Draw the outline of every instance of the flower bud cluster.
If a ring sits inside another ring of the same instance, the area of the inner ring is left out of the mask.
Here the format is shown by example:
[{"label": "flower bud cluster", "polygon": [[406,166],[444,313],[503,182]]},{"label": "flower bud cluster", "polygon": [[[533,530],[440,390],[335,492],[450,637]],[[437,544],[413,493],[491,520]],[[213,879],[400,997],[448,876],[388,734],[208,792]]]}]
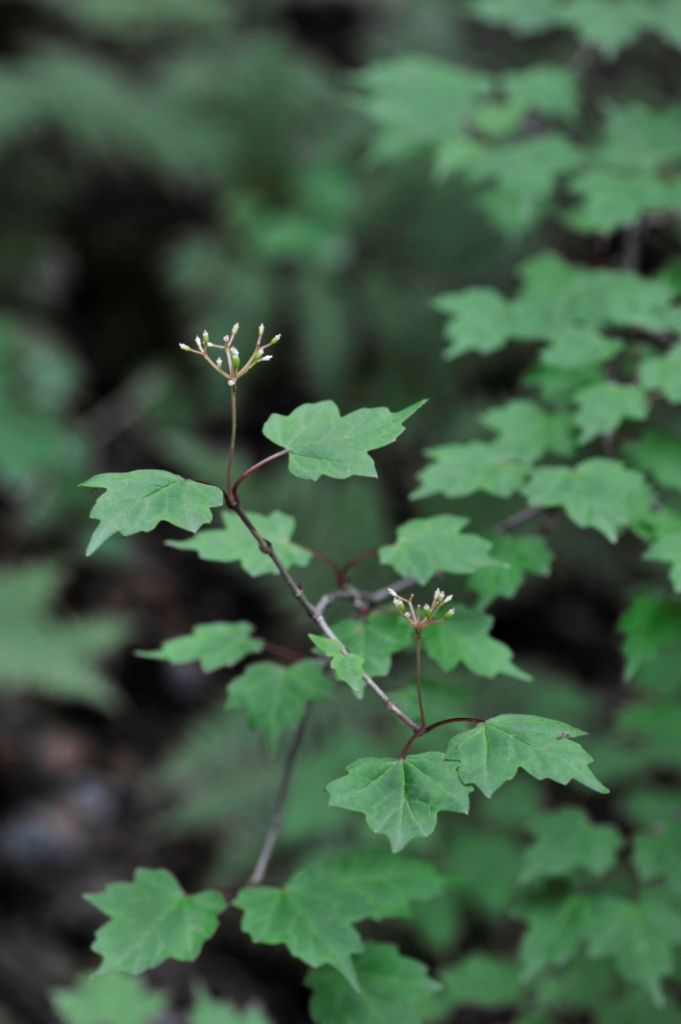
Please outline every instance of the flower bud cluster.
[{"label": "flower bud cluster", "polygon": [[444,606],[452,601],[452,595],[446,595],[443,590],[436,588],[432,600],[422,605],[414,603],[414,595],[405,598],[389,587],[388,592],[391,596],[395,607],[415,631],[420,631],[428,627],[450,619],[455,613],[454,607],[444,611]]},{"label": "flower bud cluster", "polygon": [[[194,338],[194,346],[180,343],[180,349],[195,355],[199,355],[217,372],[226,379],[230,386],[235,386],[237,381],[257,365],[272,360],[272,354],[266,354],[266,350],[277,344],[281,338],[280,334],[274,336],[265,344],[263,340],[265,329],[263,323],[259,326],[257,339],[253,350],[247,361],[242,365],[239,351],[234,342],[239,329],[239,324],[235,322],[229,334],[225,335],[220,343],[212,342],[206,329]],[[211,349],[221,352],[214,359],[211,353]]]}]

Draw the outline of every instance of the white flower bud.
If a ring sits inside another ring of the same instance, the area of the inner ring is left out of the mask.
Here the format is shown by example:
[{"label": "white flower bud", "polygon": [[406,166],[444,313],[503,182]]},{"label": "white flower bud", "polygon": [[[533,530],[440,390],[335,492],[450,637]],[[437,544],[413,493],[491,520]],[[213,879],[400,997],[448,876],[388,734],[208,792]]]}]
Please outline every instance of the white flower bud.
[{"label": "white flower bud", "polygon": [[455,609],[451,608],[446,612],[444,618],[449,619],[453,617],[455,613]]},{"label": "white flower bud", "polygon": [[232,326],[231,335],[233,338],[238,333],[239,329],[240,326],[238,322]]},{"label": "white flower bud", "polygon": [[199,351],[203,351],[203,348],[201,338],[198,334],[194,339],[196,347]]},{"label": "white flower bud", "polygon": [[272,360],[273,356],[270,354],[266,355],[263,355],[260,360],[261,361],[268,361]]},{"label": "white flower bud", "polygon": [[179,346],[181,350],[186,351],[192,351],[190,347],[184,343],[179,343]]},{"label": "white flower bud", "polygon": [[221,357],[218,357],[216,360],[216,364],[218,367],[222,367],[223,361]]}]

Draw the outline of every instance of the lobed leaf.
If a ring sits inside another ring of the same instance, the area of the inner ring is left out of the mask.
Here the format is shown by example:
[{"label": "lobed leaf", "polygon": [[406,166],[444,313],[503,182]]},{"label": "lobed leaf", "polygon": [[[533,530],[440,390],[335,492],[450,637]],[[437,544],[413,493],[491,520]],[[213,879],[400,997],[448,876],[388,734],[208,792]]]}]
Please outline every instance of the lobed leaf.
[{"label": "lobed leaf", "polygon": [[455,761],[463,783],[476,785],[488,798],[506,782],[512,780],[521,768],[539,780],[550,779],[564,785],[574,780],[599,793],[608,792],[588,767],[593,759],[574,739],[585,734],[580,730],[564,723],[537,716],[506,714],[490,719],[455,737],[450,741],[446,755],[449,760]]},{"label": "lobed leaf", "polygon": [[190,633],[171,638],[163,642],[159,648],[151,650],[136,650],[136,655],[144,659],[163,661],[173,665],[183,665],[198,661],[203,672],[210,673],[222,668],[231,668],[250,655],[260,653],[264,647],[264,642],[253,635],[254,626],[247,621],[225,622],[197,623]]},{"label": "lobed leaf", "polygon": [[404,431],[404,422],[426,403],[423,399],[396,413],[384,407],[363,408],[342,416],[334,402],[329,400],[301,405],[287,416],[271,414],[263,426],[263,436],[288,451],[288,464],[290,472],[301,479],[318,480],[322,475],[342,480],[354,475],[376,477],[375,463],[367,452],[386,446],[395,440]]},{"label": "lobed leaf", "polygon": [[329,805],[364,814],[370,830],[387,836],[394,854],[403,849],[412,838],[430,835],[435,829],[438,813],[442,810],[468,814],[469,789],[462,784],[455,766],[447,761],[442,753],[430,752],[396,760],[389,758],[362,758],[348,766],[346,775],[330,783],[326,788],[330,796]]},{"label": "lobed leaf", "polygon": [[[278,570],[270,558],[260,550],[252,535],[240,519],[226,510],[222,515],[222,527],[202,530],[195,537],[182,541],[166,541],[167,545],[176,549],[195,552],[201,560],[226,564],[237,563],[252,579],[268,574],[277,574]],[[270,513],[250,513],[250,518],[260,534],[272,543],[285,568],[307,567],[313,554],[292,540],[296,520],[286,513],[275,511]]]},{"label": "lobed leaf", "polygon": [[545,538],[539,535],[516,535],[508,533],[496,536],[492,543],[492,554],[503,566],[480,569],[471,575],[467,581],[467,586],[478,596],[480,605],[484,607],[499,598],[511,598],[517,593],[524,581],[526,575],[548,576],[551,571],[553,554]]},{"label": "lobed leaf", "polygon": [[385,1024],[386,1020],[398,1020],[403,1024],[422,1024],[431,996],[440,989],[439,983],[429,977],[426,966],[419,961],[401,954],[395,945],[385,943],[370,942],[356,961],[358,991],[353,991],[336,972],[326,967],[306,974],[306,984],[312,991],[310,1013],[315,1024]]},{"label": "lobed leaf", "polygon": [[63,1024],[118,1024],[122,1020],[128,1024],[151,1024],[169,1009],[169,1000],[159,989],[152,989],[136,978],[124,975],[98,975],[81,977],[73,986],[52,990],[51,1001]]},{"label": "lobed leaf", "polygon": [[330,695],[330,685],[319,663],[309,659],[304,659],[285,667],[270,661],[259,661],[250,665],[228,684],[225,706],[227,710],[244,709],[249,725],[264,735],[269,752],[273,754],[282,735],[297,726],[308,704],[313,701],[327,699]]},{"label": "lobed leaf", "polygon": [[224,504],[224,496],[219,488],[188,480],[170,472],[159,470],[136,470],[126,473],[107,473],[95,475],[80,486],[105,490],[92,507],[91,518],[100,520],[89,543],[86,554],[91,555],[108,539],[117,533],[128,536],[141,532],[150,532],[164,520],[192,534],[212,519],[212,508]]},{"label": "lobed leaf", "polygon": [[583,808],[574,806],[558,808],[531,821],[529,827],[534,836],[534,843],[526,852],[519,878],[521,883],[529,883],[541,879],[566,877],[581,869],[597,877],[604,875],[613,868],[617,861],[618,853],[623,844],[623,836],[614,825],[593,823]]},{"label": "lobed leaf", "polygon": [[361,656],[343,649],[343,646],[339,640],[327,637],[310,634],[309,638],[317,649],[325,656],[329,658],[331,667],[340,680],[348,685],[358,699],[362,698],[366,684],[364,677],[364,662]]},{"label": "lobed leaf", "polygon": [[494,619],[481,611],[458,606],[452,619],[424,631],[424,649],[443,670],[448,671],[462,665],[474,674],[487,678],[494,678],[503,674],[527,682],[532,677],[513,663],[513,653],[508,646],[491,635]]},{"label": "lobed leaf", "polygon": [[457,575],[467,575],[481,568],[504,568],[490,553],[491,542],[477,535],[462,533],[468,522],[467,518],[446,514],[407,520],[397,528],[395,543],[378,548],[379,563],[392,567],[399,575],[414,579],[417,583],[426,584],[437,572],[445,572]]},{"label": "lobed leaf", "polygon": [[645,479],[638,471],[630,469],[618,460],[601,457],[594,457],[582,461],[573,467],[559,466],[544,466],[536,470],[525,486],[524,493],[530,505],[549,508],[554,507],[562,508],[570,520],[580,527],[595,529],[612,543],[616,542],[621,532],[645,518],[653,501],[653,495]]},{"label": "lobed leaf", "polygon": [[96,975],[120,972],[140,974],[170,959],[186,962],[197,958],[204,944],[217,930],[219,917],[225,908],[225,899],[215,890],[205,890],[188,895],[175,877],[165,869],[137,868],[132,882],[111,882],[102,892],[85,895],[85,899],[111,919],[96,931],[92,949],[103,958]]}]

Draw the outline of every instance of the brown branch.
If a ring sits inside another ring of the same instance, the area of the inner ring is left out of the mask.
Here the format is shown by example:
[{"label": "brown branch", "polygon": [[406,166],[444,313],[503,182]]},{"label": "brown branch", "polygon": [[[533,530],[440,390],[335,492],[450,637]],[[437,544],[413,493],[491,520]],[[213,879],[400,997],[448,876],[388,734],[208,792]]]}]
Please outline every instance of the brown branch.
[{"label": "brown branch", "polygon": [[485,721],[484,719],[462,716],[439,720],[432,724],[418,729],[409,739],[405,745],[400,755],[400,760],[404,760],[407,756],[413,744],[418,738],[431,732],[438,728],[447,724],[464,722],[476,724],[480,724]]},{"label": "brown branch", "polygon": [[242,472],[235,482],[232,491],[232,496],[236,499],[239,486],[243,481],[268,464],[288,454],[288,449],[282,449],[261,460]]},{"label": "brown branch", "polygon": [[[236,497],[227,495],[227,504],[239,517],[257,542],[261,552],[271,559],[293,596],[324,635],[338,643],[342,654],[350,654],[349,650],[340,640],[326,621],[323,614],[312,604],[301,585],[296,582],[284,565],[270,542],[256,528]],[[393,715],[415,732],[420,728],[388,695],[368,673],[362,673],[362,678],[367,685]]]},{"label": "brown branch", "polygon": [[529,506],[510,515],[499,522],[496,527],[497,532],[507,532],[537,517],[545,511],[543,508]]},{"label": "brown branch", "polygon": [[340,568],[340,578],[341,582],[346,582],[348,572],[358,564],[376,557],[377,553],[377,548],[374,547],[358,554],[349,560],[342,566]]},{"label": "brown branch", "polygon": [[264,881],[279,835],[283,820],[283,814],[289,790],[296,759],[300,749],[311,710],[311,705],[308,705],[295,733],[286,755],[271,817],[269,826],[262,846],[254,867],[249,877],[247,885],[257,885]]}]

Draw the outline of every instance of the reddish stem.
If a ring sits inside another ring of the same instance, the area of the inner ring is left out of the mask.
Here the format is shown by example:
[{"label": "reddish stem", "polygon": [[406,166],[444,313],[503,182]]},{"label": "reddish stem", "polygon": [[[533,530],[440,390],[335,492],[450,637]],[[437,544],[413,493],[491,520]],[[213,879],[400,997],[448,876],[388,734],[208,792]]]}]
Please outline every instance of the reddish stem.
[{"label": "reddish stem", "polygon": [[285,646],[267,641],[265,644],[265,652],[286,661],[293,663],[304,658],[303,654]]},{"label": "reddish stem", "polygon": [[329,556],[325,555],[324,553],[305,545],[298,545],[301,547],[314,557],[328,566],[333,573],[339,586],[342,586],[343,582],[342,575],[342,570],[338,563]]},{"label": "reddish stem", "polygon": [[348,572],[357,565],[372,558],[376,557],[377,553],[377,548],[374,547],[358,554],[340,567],[339,574],[339,583],[341,584],[346,582]]},{"label": "reddish stem", "polygon": [[439,720],[414,732],[405,745],[400,755],[400,760],[404,760],[407,756],[412,745],[418,738],[429,733],[438,728],[447,724],[464,722],[476,724],[481,724],[486,720],[477,718],[464,716],[458,716]]},{"label": "reddish stem", "polygon": [[235,482],[232,488],[231,495],[233,499],[236,499],[239,486],[247,478],[268,464],[288,454],[288,449],[281,449],[251,466],[242,473]]}]

